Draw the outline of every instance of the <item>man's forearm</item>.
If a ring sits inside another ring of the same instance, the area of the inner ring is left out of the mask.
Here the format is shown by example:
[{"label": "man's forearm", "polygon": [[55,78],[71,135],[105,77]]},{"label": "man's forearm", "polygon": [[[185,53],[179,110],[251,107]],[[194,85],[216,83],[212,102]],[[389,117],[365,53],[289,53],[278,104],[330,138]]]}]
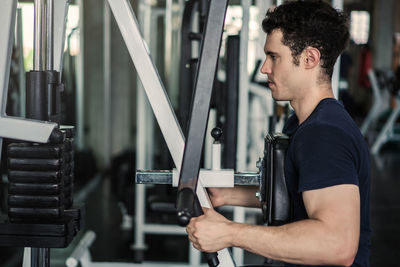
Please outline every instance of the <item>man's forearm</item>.
[{"label": "man's forearm", "polygon": [[245,207],[256,207],[254,208],[261,207],[260,202],[256,195],[256,193],[259,189],[259,187],[255,186],[235,186],[237,187],[224,189],[226,191],[224,195],[224,199],[225,201],[224,205],[242,206]]},{"label": "man's forearm", "polygon": [[346,239],[346,235],[338,234],[332,228],[321,221],[312,219],[308,219],[277,227],[256,226],[236,223],[231,225],[232,237],[232,246],[239,247],[254,253],[273,259],[291,263],[300,264],[323,265],[323,264],[338,265],[351,265],[354,259],[355,252],[350,240]]}]

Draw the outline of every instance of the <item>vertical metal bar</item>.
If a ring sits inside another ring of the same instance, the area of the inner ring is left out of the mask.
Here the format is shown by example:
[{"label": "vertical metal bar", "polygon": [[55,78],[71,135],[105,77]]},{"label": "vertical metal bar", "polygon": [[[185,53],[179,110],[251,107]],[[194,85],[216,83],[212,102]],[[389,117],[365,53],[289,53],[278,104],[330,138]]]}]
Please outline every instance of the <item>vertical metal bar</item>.
[{"label": "vertical metal bar", "polygon": [[24,60],[23,47],[23,42],[22,21],[22,9],[18,7],[17,14],[17,28],[16,33],[17,43],[19,55],[19,99],[20,103],[19,108],[19,116],[21,117],[25,117],[25,111],[26,105],[25,107],[26,91],[26,85]]},{"label": "vertical metal bar", "polygon": [[44,4],[44,0],[34,0],[34,43],[33,64],[33,70],[39,71],[43,70],[43,63],[42,52],[43,42],[44,40],[42,34],[42,23],[44,15],[44,10],[45,6]]},{"label": "vertical metal bar", "polygon": [[84,84],[84,36],[83,31],[84,33],[83,22],[83,5],[82,0],[78,0],[79,14],[79,53],[76,58],[76,81],[77,89],[76,87],[77,93],[76,95],[77,101],[76,100],[77,106],[76,122],[77,132],[77,145],[78,149],[83,149],[84,145],[84,123],[85,125],[84,116],[84,90],[83,92]]},{"label": "vertical metal bar", "polygon": [[[148,150],[146,149],[147,133],[146,121],[148,116],[147,112],[148,112],[145,93],[142,83],[138,80],[136,89],[137,95],[136,103],[137,103],[136,121],[137,125],[136,144],[136,168],[140,168],[147,169],[147,154]],[[142,252],[146,247],[144,229],[145,224],[146,196],[146,185],[136,185],[135,190],[135,216],[136,220],[133,247],[141,257],[143,256]],[[138,17],[143,35],[144,41],[149,41],[150,23],[150,7],[146,1],[140,0],[138,8]],[[147,17],[148,21],[144,21]],[[114,15],[116,17],[115,12]]]},{"label": "vertical metal bar", "polygon": [[46,69],[49,70],[53,70],[54,68],[54,4],[53,0],[46,0]]},{"label": "vertical metal bar", "polygon": [[42,266],[45,267],[50,267],[50,248],[43,248],[43,262]]},{"label": "vertical metal bar", "polygon": [[31,267],[42,267],[39,264],[40,261],[39,248],[31,248]]},{"label": "vertical metal bar", "polygon": [[[242,0],[242,8],[243,12],[242,21],[242,27],[240,33],[240,48],[239,71],[239,108],[237,144],[237,171],[242,172],[246,170],[247,166],[247,140],[248,118],[249,85],[249,78],[247,66],[248,56],[249,23],[251,0]],[[245,222],[245,208],[241,207],[235,207],[233,219],[237,222]],[[238,265],[242,265],[244,260],[244,254],[242,249],[237,248],[233,248],[233,256],[235,261]]]},{"label": "vertical metal bar", "polygon": [[[165,25],[165,45],[164,52],[165,50],[164,56],[165,76],[167,85],[171,84],[170,83],[171,68],[172,56],[172,12],[172,1],[174,0],[166,0],[165,7],[166,12],[164,21]],[[167,88],[170,90],[173,88]]]},{"label": "vertical metal bar", "polygon": [[[340,65],[341,57],[339,56],[334,66],[334,71],[332,77],[332,89],[335,97],[338,98],[339,96],[339,82],[340,76],[339,78],[340,69]],[[332,0],[331,2],[332,6],[336,9],[342,10],[343,8],[343,0]]]},{"label": "vertical metal bar", "polygon": [[239,98],[238,123],[237,148],[236,169],[238,172],[242,172],[246,170],[247,146],[248,108],[248,80],[249,78],[247,69],[248,35],[249,28],[248,24],[249,18],[249,9],[251,2],[250,0],[243,0],[242,3],[243,14],[242,23],[242,28],[240,34],[240,44],[239,75]]},{"label": "vertical metal bar", "polygon": [[31,267],[31,248],[29,247],[25,247],[24,250],[23,254],[23,258],[22,267]]},{"label": "vertical metal bar", "polygon": [[[143,144],[139,144],[145,146],[144,159],[144,168],[151,169],[153,164],[154,144],[154,116],[152,113],[151,107],[143,91],[144,91],[142,84],[138,80],[137,84],[138,86],[137,88],[142,91],[141,96],[144,99],[139,99],[144,102],[143,108],[144,108],[143,112],[137,114],[144,117],[144,121],[142,120],[143,124],[137,126],[143,129],[143,131],[145,140]],[[155,7],[153,7],[151,1],[147,1],[144,4],[144,12],[139,15],[140,26],[142,26],[143,38],[146,42],[153,56],[153,60],[157,63],[157,53],[155,52],[157,49],[157,41],[159,34],[154,34],[154,28],[157,28],[157,19],[153,20],[154,11]]]},{"label": "vertical metal bar", "polygon": [[103,16],[104,20],[104,37],[103,42],[104,46],[103,55],[104,87],[104,143],[104,164],[107,168],[110,164],[111,152],[111,102],[112,104],[111,97],[111,38],[111,21],[110,10],[106,0],[104,0],[104,12]]},{"label": "vertical metal bar", "polygon": [[217,113],[216,109],[212,108],[211,108],[209,112],[209,116],[207,128],[205,136],[204,153],[204,168],[207,169],[211,169],[213,165],[212,163],[213,161],[213,153],[212,155],[213,147],[213,138],[210,133],[211,133],[212,129],[217,126]]},{"label": "vertical metal bar", "polygon": [[240,52],[240,37],[236,35],[227,37],[226,55],[227,59],[226,63],[228,67],[226,71],[226,85],[227,91],[226,95],[225,122],[223,130],[225,145],[223,152],[224,168],[232,169],[236,169],[237,149],[238,118],[239,88],[239,78],[240,70],[239,72]]}]

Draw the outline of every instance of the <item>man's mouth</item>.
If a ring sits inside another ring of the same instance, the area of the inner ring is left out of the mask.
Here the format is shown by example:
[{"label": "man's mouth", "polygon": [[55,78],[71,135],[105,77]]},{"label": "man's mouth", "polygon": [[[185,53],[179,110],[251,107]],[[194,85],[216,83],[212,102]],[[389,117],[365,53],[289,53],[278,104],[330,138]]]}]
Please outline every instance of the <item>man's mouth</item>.
[{"label": "man's mouth", "polygon": [[272,80],[268,80],[267,83],[268,81],[268,87],[270,87],[275,84]]}]

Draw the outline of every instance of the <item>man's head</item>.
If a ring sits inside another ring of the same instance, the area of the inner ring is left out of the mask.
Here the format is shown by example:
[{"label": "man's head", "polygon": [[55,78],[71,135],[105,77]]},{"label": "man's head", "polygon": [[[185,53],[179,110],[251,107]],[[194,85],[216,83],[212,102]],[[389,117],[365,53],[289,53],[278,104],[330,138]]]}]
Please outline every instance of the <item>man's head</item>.
[{"label": "man's head", "polygon": [[349,39],[348,22],[347,16],[331,7],[330,5],[322,1],[310,1],[291,1],[279,6],[274,9],[267,12],[266,17],[262,22],[263,30],[268,34],[275,30],[279,30],[283,33],[282,43],[290,48],[294,64],[299,66],[299,57],[304,50],[308,47],[312,47],[318,49],[320,53],[321,66],[323,70],[323,74],[330,78],[332,78],[333,68],[337,58],[344,49]]}]

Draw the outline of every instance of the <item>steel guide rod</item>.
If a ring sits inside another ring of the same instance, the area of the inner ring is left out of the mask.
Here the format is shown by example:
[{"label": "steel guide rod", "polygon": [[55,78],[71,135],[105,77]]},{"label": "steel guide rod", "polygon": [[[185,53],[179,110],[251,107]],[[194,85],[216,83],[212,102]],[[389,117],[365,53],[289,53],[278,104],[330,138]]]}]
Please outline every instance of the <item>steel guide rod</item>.
[{"label": "steel guide rod", "polygon": [[54,68],[54,4],[53,0],[46,0],[46,10],[45,8],[46,14],[46,69],[49,70],[53,70]]},{"label": "steel guide rod", "polygon": [[[35,0],[34,3],[34,71],[53,70],[53,60],[54,56],[53,51],[53,30],[54,32],[53,23],[53,0]],[[46,267],[50,266],[50,248],[31,248],[31,267]],[[44,88],[45,91],[48,88]]]},{"label": "steel guide rod", "polygon": [[33,64],[33,70],[37,70],[38,71],[43,70],[43,61],[42,52],[44,38],[43,40],[42,28],[45,11],[45,7],[44,0],[34,0],[34,43]]}]

